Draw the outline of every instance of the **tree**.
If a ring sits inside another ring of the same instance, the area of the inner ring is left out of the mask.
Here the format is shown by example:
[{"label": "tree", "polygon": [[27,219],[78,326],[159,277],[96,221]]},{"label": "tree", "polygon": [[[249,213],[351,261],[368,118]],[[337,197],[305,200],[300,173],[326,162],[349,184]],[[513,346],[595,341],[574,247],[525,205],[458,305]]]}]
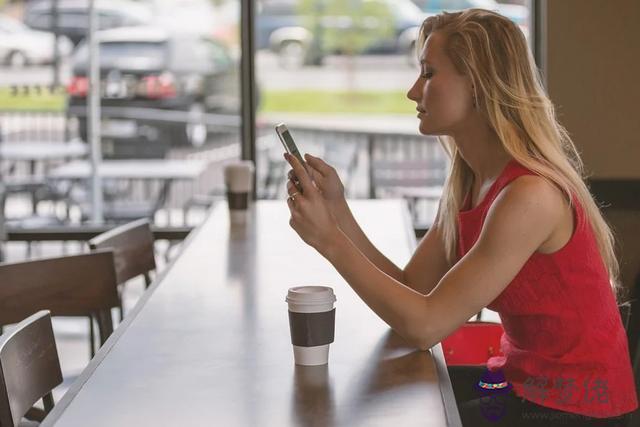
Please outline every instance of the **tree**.
[{"label": "tree", "polygon": [[394,26],[394,16],[389,2],[382,0],[301,0],[299,4],[299,14],[303,16],[304,26],[309,29],[313,35],[310,48],[310,54],[312,58],[316,56],[321,57],[329,53],[339,53],[351,56],[359,54],[382,40],[393,36]]}]

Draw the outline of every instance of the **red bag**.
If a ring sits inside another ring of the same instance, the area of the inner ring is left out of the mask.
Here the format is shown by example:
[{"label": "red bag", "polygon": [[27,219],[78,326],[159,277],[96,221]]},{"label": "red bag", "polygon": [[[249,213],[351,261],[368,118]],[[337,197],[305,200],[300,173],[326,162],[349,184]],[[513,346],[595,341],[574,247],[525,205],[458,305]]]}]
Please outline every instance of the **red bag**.
[{"label": "red bag", "polygon": [[492,322],[468,322],[455,331],[441,342],[445,359],[447,365],[485,365],[488,359],[493,356],[498,356],[502,355],[500,348],[500,339],[504,331],[501,324]]}]

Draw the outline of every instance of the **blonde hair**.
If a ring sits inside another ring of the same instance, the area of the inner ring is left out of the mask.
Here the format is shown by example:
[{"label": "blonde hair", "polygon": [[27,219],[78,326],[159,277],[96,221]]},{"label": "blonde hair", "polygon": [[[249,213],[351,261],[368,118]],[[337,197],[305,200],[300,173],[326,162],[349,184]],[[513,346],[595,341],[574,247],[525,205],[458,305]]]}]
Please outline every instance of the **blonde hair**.
[{"label": "blonde hair", "polygon": [[[417,46],[422,49],[430,33],[437,32],[446,36],[446,53],[460,73],[469,77],[473,85],[476,108],[484,115],[508,154],[525,167],[558,186],[566,195],[573,207],[574,197],[582,207],[588,222],[592,227],[600,253],[608,270],[614,295],[618,298],[618,263],[615,255],[613,235],[583,180],[584,174],[583,165],[577,150],[566,131],[557,121],[552,103],[545,92],[539,74],[523,33],[512,21],[496,13],[480,9],[470,9],[460,12],[439,14],[427,18],[422,25]],[[455,259],[458,240],[457,227],[457,214],[461,208],[465,196],[471,187],[473,174],[451,137],[443,136],[440,141],[451,160],[451,168],[445,184],[437,225],[441,231],[450,262]]]}]

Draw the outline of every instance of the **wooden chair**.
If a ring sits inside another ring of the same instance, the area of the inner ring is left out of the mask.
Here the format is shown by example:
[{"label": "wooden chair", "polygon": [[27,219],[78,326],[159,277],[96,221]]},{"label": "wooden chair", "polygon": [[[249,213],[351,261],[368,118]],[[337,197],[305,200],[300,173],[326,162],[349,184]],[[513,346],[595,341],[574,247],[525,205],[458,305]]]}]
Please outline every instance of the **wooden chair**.
[{"label": "wooden chair", "polygon": [[115,228],[99,235],[89,241],[89,246],[92,251],[101,250],[112,250],[114,254],[114,259],[116,271],[116,278],[118,285],[118,292],[120,316],[120,322],[123,318],[122,295],[124,290],[125,282],[143,274],[146,288],[150,285],[151,281],[149,273],[156,269],[154,254],[154,239],[148,219],[140,219]]},{"label": "wooden chair", "polygon": [[4,262],[4,245],[6,240],[5,221],[4,211],[5,209],[5,201],[6,195],[5,188],[2,182],[0,182],[0,262]]},{"label": "wooden chair", "polygon": [[[86,316],[97,321],[99,331],[100,343],[104,343],[113,331],[113,325],[110,311],[112,307],[117,307],[119,303],[113,253],[109,251],[100,251],[95,253],[35,260],[13,263],[0,264],[0,325],[17,323],[36,311],[46,309],[50,310],[53,316]],[[94,355],[94,337],[91,333],[91,354]]]},{"label": "wooden chair", "polygon": [[[22,321],[13,329],[0,337],[0,426],[5,427],[16,427],[23,417],[40,420],[52,410],[54,403],[51,391],[63,381],[51,322],[50,311],[42,310]],[[44,412],[37,410],[32,406],[41,398],[44,402]]]}]

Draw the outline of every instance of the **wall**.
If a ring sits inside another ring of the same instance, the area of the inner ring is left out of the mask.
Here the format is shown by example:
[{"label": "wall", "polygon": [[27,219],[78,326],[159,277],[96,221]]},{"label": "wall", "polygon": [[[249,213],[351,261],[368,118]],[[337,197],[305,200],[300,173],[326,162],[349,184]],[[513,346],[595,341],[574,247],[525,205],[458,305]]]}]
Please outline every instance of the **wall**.
[{"label": "wall", "polygon": [[567,129],[581,152],[598,200],[612,205],[604,211],[618,238],[623,284],[630,286],[640,271],[640,0],[543,0],[543,18],[546,29],[546,40],[542,47],[548,91],[557,108],[559,119]]}]

